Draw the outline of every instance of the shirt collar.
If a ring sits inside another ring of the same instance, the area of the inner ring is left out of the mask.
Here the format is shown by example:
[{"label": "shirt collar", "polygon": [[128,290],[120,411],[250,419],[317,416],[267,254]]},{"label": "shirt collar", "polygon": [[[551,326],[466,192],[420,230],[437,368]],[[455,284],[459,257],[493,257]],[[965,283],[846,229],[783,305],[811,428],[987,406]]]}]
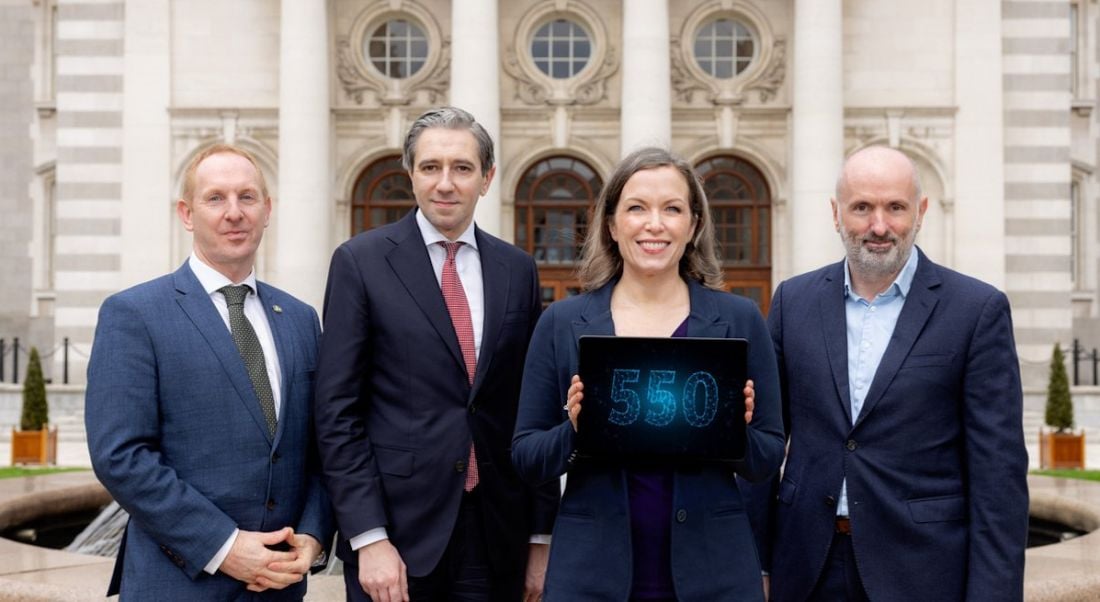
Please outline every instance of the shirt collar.
[{"label": "shirt collar", "polygon": [[[911,248],[909,257],[892,284],[887,290],[876,296],[879,297],[888,297],[896,295],[900,295],[903,299],[907,297],[913,281],[918,261],[918,253],[915,246]],[[854,294],[851,291],[851,280],[849,266],[847,257],[845,256],[843,269],[844,277],[844,293],[845,297],[850,297]]]},{"label": "shirt collar", "polygon": [[[415,215],[417,224],[425,244],[429,247],[440,242],[449,242],[449,239],[440,233],[428,220],[418,208]],[[466,245],[476,250],[478,247],[475,234],[475,225],[473,219],[467,228],[456,240],[456,242],[462,242]]]},{"label": "shirt collar", "polygon": [[254,294],[257,290],[255,271],[253,267],[248,276],[240,283],[234,283],[227,277],[205,263],[193,252],[188,259],[188,265],[196,277],[207,294],[212,294],[224,286],[238,284],[244,284],[248,285]]}]

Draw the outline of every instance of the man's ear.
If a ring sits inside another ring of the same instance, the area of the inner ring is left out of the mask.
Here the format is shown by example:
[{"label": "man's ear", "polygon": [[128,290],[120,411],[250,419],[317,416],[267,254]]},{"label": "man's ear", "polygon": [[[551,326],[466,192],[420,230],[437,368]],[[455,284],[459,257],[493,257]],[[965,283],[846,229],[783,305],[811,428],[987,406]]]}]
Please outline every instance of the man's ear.
[{"label": "man's ear", "polygon": [[177,202],[176,210],[178,215],[186,230],[193,233],[192,211],[188,202],[181,198]]},{"label": "man's ear", "polygon": [[489,169],[484,178],[484,181],[481,188],[481,197],[488,193],[487,192],[490,186],[494,176],[496,172],[496,165],[495,165]]}]

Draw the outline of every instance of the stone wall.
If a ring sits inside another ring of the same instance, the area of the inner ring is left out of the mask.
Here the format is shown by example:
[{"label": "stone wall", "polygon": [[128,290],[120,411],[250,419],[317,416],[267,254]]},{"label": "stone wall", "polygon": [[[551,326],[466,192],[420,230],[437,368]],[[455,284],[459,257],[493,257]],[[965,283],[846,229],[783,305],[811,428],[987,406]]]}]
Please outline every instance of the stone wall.
[{"label": "stone wall", "polygon": [[3,290],[0,300],[0,338],[7,339],[9,346],[12,337],[21,337],[25,342],[30,332],[30,315],[32,278],[29,245],[32,233],[33,211],[29,191],[32,168],[32,150],[30,129],[34,116],[32,70],[35,28],[30,3],[24,2],[17,4],[0,3],[0,141],[0,165],[5,166],[0,171],[0,280]]}]

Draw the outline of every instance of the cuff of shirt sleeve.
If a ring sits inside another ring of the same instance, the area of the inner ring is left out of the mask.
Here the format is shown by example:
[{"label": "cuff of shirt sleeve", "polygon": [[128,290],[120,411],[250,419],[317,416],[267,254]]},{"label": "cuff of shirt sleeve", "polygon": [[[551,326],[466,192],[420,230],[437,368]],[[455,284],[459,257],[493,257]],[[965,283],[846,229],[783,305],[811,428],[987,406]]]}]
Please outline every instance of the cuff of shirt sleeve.
[{"label": "cuff of shirt sleeve", "polygon": [[350,547],[354,551],[376,542],[383,540],[388,539],[388,535],[385,527],[378,527],[367,531],[353,537],[349,540]]},{"label": "cuff of shirt sleeve", "polygon": [[550,545],[552,536],[548,534],[532,534],[529,539],[529,543],[534,544],[541,544]]},{"label": "cuff of shirt sleeve", "polygon": [[204,572],[214,576],[226,558],[235,541],[239,534],[239,529],[234,529],[231,535],[210,561],[204,566]]}]

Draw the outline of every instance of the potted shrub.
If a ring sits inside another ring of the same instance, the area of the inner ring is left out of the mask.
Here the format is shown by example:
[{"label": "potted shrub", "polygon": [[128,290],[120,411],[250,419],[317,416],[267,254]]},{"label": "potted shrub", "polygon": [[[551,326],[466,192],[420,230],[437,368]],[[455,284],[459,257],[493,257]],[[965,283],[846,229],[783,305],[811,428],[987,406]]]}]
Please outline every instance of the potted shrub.
[{"label": "potted shrub", "polygon": [[1084,468],[1085,448],[1085,433],[1074,433],[1073,403],[1069,387],[1064,355],[1058,342],[1054,347],[1051,363],[1045,411],[1045,423],[1055,431],[1049,433],[1044,429],[1040,429],[1040,463],[1042,468]]},{"label": "potted shrub", "polygon": [[12,431],[12,464],[56,464],[57,429],[48,430],[48,405],[41,363],[37,348],[31,347],[25,380],[24,381],[20,429]]}]

